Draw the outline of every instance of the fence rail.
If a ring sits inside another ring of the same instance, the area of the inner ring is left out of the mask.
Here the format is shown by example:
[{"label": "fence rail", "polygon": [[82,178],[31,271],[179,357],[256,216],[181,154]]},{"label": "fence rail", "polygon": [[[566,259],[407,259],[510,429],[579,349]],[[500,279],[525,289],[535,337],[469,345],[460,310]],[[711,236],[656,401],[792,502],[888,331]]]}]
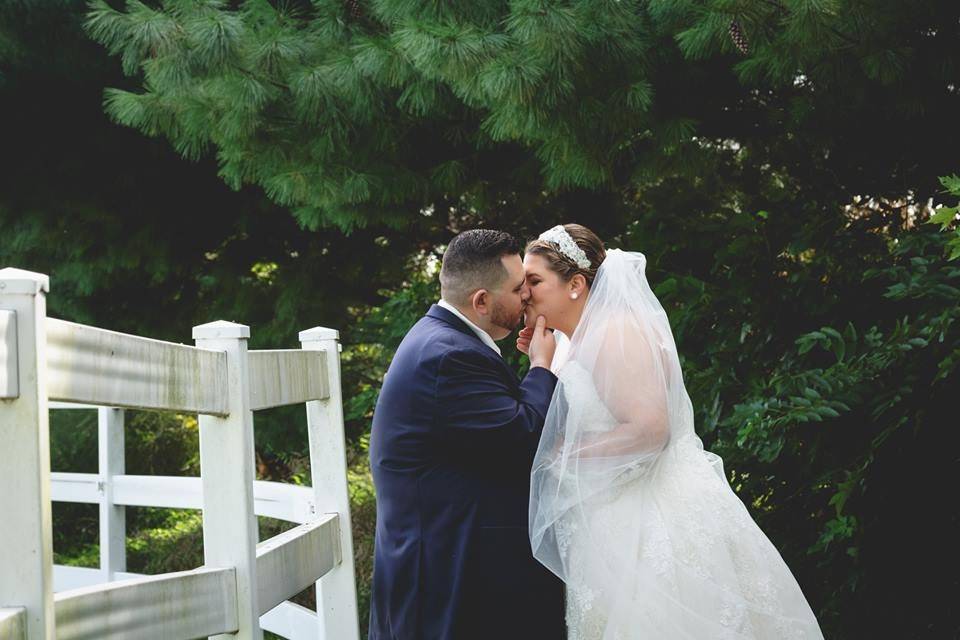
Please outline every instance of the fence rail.
[{"label": "fence rail", "polygon": [[[52,501],[97,504],[103,501],[107,484],[112,485],[113,495],[112,504],[121,507],[129,506],[186,509],[202,509],[202,485],[200,477],[144,476],[134,475],[115,475],[108,478],[99,474],[54,472],[51,476]],[[316,510],[312,488],[266,481],[254,481],[254,510],[257,516],[264,516],[299,524],[308,522],[316,517]]]},{"label": "fence rail", "polygon": [[326,353],[321,351],[283,350],[272,351],[249,351],[251,377],[251,393],[252,409],[255,411],[280,406],[303,403],[312,400],[326,399],[329,395],[329,387],[326,374]]},{"label": "fence rail", "polygon": [[[338,332],[320,327],[300,333],[300,350],[247,351],[248,327],[223,321],[193,327],[194,347],[46,318],[47,276],[6,268],[0,272],[0,423],[6,427],[3,445],[13,467],[0,480],[0,549],[0,638],[137,638],[175,640],[229,634],[229,638],[260,639],[264,628],[286,638],[358,640],[358,630],[341,398]],[[126,571],[124,510],[128,505],[203,510],[204,566],[190,571],[143,577]],[[200,414],[200,477],[137,476],[124,474],[123,407]],[[307,416],[313,486],[305,487],[254,480],[253,411],[304,402]],[[50,501],[97,503],[100,509],[100,568],[53,566]],[[48,409],[96,409],[98,413],[98,473],[51,472],[49,464],[49,417]],[[300,525],[266,541],[257,541],[257,515],[281,519]],[[317,612],[287,601],[312,583],[317,587]]]},{"label": "fence rail", "polygon": [[173,638],[198,638],[217,634],[237,632],[238,626],[236,583],[234,569],[214,569],[201,568],[189,571],[142,577],[124,581],[97,585],[59,593],[55,597],[56,621],[56,637],[60,640],[102,639],[107,640],[134,638],[142,640],[165,640]]},{"label": "fence rail", "polygon": [[26,631],[26,608],[0,608],[0,638],[20,638],[25,637]]},{"label": "fence rail", "polygon": [[225,353],[145,338],[48,318],[46,322],[48,387],[48,399],[115,407],[126,407],[209,414],[222,416],[227,414],[227,359]]}]

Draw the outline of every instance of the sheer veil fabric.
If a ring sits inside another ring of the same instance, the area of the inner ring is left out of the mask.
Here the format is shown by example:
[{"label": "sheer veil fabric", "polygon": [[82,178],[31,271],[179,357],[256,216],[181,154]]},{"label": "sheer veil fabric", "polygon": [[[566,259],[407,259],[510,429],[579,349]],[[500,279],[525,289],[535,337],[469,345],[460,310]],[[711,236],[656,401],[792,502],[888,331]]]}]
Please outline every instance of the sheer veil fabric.
[{"label": "sheer veil fabric", "polygon": [[646,280],[644,254],[610,250],[600,267],[577,328],[553,364],[559,378],[531,474],[530,534],[534,556],[566,583],[569,640],[819,639],[823,637],[814,615],[792,573],[726,481],[720,457],[705,451],[694,430],[692,405],[684,385],[678,354],[666,314]]}]

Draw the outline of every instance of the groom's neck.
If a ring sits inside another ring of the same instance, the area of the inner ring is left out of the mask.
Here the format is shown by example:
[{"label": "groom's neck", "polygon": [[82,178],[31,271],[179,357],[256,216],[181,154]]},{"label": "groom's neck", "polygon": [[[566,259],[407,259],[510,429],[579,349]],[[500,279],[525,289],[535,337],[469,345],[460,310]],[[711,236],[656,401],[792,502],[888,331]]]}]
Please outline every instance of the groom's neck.
[{"label": "groom's neck", "polygon": [[453,307],[478,328],[483,331],[494,340],[497,340],[490,326],[485,317],[480,314],[471,306],[467,307],[455,304],[448,301],[444,301]]},{"label": "groom's neck", "polygon": [[475,325],[480,328],[486,330],[483,320],[477,312],[470,306],[464,306],[448,302]]}]

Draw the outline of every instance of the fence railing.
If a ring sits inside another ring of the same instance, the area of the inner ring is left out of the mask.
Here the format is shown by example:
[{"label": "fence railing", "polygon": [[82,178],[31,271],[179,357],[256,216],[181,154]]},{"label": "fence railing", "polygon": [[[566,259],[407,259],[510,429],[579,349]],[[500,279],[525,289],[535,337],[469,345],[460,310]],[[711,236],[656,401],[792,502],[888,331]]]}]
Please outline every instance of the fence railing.
[{"label": "fence railing", "polygon": [[[357,640],[358,628],[341,397],[338,332],[317,327],[300,333],[301,350],[248,351],[249,327],[220,321],[192,328],[195,346],[170,343],[57,320],[46,317],[47,276],[15,269],[2,269],[0,279],[0,475],[0,638],[132,638],[174,640],[226,634],[242,639],[262,638],[263,628],[287,638]],[[146,577],[126,572],[125,506],[203,509],[203,568]],[[199,413],[201,476],[196,478],[126,475],[124,467],[123,407]],[[253,411],[302,402],[306,404],[312,488],[254,480]],[[98,409],[98,474],[50,473],[48,409]],[[100,568],[84,568],[53,565],[51,500],[99,504]],[[257,515],[271,516],[299,525],[258,544]],[[316,613],[287,600],[312,584],[316,584]]]}]

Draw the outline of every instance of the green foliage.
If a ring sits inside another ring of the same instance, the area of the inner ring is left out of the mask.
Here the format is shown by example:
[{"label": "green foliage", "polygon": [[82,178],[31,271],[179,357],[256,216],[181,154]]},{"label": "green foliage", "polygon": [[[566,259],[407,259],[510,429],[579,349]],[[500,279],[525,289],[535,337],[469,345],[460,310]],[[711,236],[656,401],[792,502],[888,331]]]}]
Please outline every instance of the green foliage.
[{"label": "green foliage", "polygon": [[[956,224],[957,215],[960,210],[960,202],[954,207],[940,206],[929,219],[929,224],[938,224],[942,231],[949,232],[952,236],[947,244],[950,260],[955,260],[960,257],[960,225]],[[939,178],[946,192],[954,197],[960,198],[960,176],[954,175]]]},{"label": "green foliage", "polygon": [[203,565],[202,524],[202,515],[199,511],[157,509],[154,514],[155,526],[142,528],[128,536],[127,545],[128,566],[130,571],[138,573],[153,574],[189,570]]},{"label": "green foliage", "polygon": [[[202,515],[200,511],[128,507],[128,535],[126,543],[127,570],[150,575],[195,569],[203,565]],[[55,563],[72,566],[99,567],[99,546],[95,541],[78,545],[75,537],[70,540],[75,543],[64,551],[55,554]]]},{"label": "green foliage", "polygon": [[351,507],[351,525],[354,538],[354,549],[355,571],[357,579],[358,614],[362,637],[366,637],[368,627],[373,569],[374,544],[376,525],[376,503],[373,483],[365,455],[348,473]]},{"label": "green foliage", "polygon": [[[734,487],[809,592],[819,594],[814,603],[828,636],[858,637],[841,622],[847,616],[859,618],[856,602],[886,602],[902,579],[919,580],[921,576],[904,563],[886,563],[887,551],[911,536],[912,498],[947,480],[948,454],[957,444],[957,434],[949,428],[949,405],[960,349],[957,321],[960,310],[960,271],[943,255],[947,238],[916,227],[894,231],[879,244],[865,239],[884,228],[891,232],[901,212],[882,208],[819,240],[791,261],[787,248],[763,246],[774,236],[775,215],[768,215],[751,235],[761,242],[749,258],[742,252],[699,278],[689,274],[690,251],[701,239],[665,248],[656,271],[667,271],[657,290],[668,309],[684,361],[684,372],[697,415],[697,426],[709,446],[723,456]],[[923,578],[931,584],[948,584],[950,577],[936,567],[933,551],[911,561],[929,567]],[[931,514],[923,529],[951,530],[951,515]],[[911,610],[932,620],[936,612],[919,600],[911,600]],[[933,628],[950,630],[954,622],[941,616]],[[638,236],[657,246],[648,226]],[[859,248],[857,254],[844,248],[847,241]]]},{"label": "green foliage", "polygon": [[[729,0],[442,2],[360,0],[358,16],[338,0],[284,3],[175,0],[77,5],[23,1],[0,5],[0,106],[9,165],[0,177],[0,262],[52,274],[51,315],[162,338],[184,341],[190,326],[221,317],[251,324],[254,347],[295,346],[295,331],[318,324],[342,328],[344,383],[360,575],[368,575],[374,501],[362,468],[371,412],[382,375],[402,334],[438,296],[430,262],[455,231],[480,226],[507,229],[526,239],[558,222],[584,222],[612,244],[647,254],[650,279],[670,315],[702,437],[724,456],[734,487],[793,569],[831,638],[953,636],[956,630],[956,508],[944,499],[928,510],[922,499],[956,483],[950,383],[956,376],[956,225],[948,211],[959,197],[956,178],[936,179],[956,167],[960,9],[955,1]],[[303,483],[304,413],[292,410],[257,416],[258,473]],[[194,468],[194,432],[173,418],[130,430],[131,469],[152,459],[169,474]],[[58,553],[91,562],[96,515],[57,504]],[[69,468],[89,468],[89,423],[71,434],[55,426],[54,458]],[[196,535],[183,518],[137,509],[130,533],[178,527],[178,537]],[[741,54],[729,33],[736,20],[748,50]],[[951,198],[927,220],[927,200]],[[104,122],[101,102],[113,119],[146,135]],[[155,545],[158,555],[178,548],[166,540]],[[84,41],[81,22],[99,44]]]}]

